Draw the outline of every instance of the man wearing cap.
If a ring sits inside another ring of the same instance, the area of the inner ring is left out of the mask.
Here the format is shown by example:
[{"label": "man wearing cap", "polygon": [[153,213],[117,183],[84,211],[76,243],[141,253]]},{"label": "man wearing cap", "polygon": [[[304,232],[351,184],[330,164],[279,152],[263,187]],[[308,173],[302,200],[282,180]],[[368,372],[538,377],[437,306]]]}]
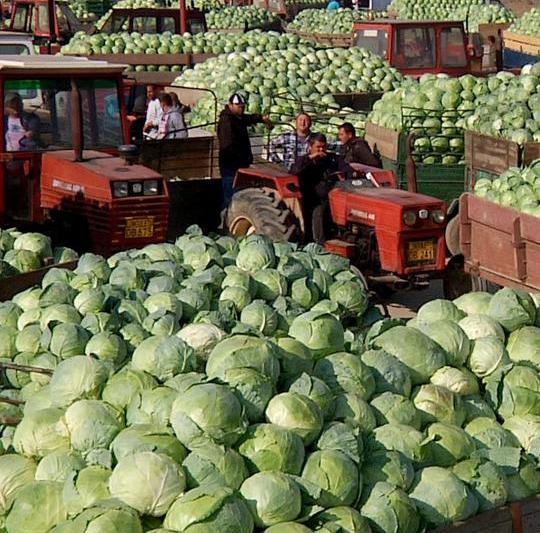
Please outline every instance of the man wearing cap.
[{"label": "man wearing cap", "polygon": [[249,136],[248,127],[262,122],[271,128],[271,123],[268,117],[255,114],[245,114],[245,107],[246,102],[243,96],[236,93],[231,96],[227,105],[220,114],[217,126],[217,133],[219,144],[219,161],[225,208],[229,204],[233,194],[233,182],[238,169],[248,167],[252,164],[253,158]]}]

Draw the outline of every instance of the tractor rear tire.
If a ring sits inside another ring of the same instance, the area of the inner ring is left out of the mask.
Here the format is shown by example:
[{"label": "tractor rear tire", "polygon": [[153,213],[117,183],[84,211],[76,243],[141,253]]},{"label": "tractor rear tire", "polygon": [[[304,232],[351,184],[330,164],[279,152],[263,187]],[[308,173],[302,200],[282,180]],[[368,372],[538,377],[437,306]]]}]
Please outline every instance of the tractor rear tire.
[{"label": "tractor rear tire", "polygon": [[226,224],[229,231],[233,236],[238,237],[253,234],[265,235],[276,241],[294,241],[298,239],[298,228],[296,220],[292,213],[278,196],[275,190],[266,188],[247,188],[235,193],[227,211]]}]

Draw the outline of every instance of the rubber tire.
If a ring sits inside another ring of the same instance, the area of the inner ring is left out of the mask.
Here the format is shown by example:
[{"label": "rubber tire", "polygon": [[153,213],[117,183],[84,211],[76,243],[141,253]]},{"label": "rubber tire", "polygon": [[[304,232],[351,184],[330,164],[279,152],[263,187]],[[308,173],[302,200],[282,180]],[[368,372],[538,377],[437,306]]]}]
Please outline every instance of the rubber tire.
[{"label": "rubber tire", "polygon": [[472,275],[471,277],[472,291],[477,291],[486,292],[490,294],[495,294],[498,290],[502,288],[502,287],[496,284],[486,280],[476,275]]},{"label": "rubber tire", "polygon": [[451,258],[446,267],[443,280],[443,291],[445,299],[452,300],[473,290],[471,276],[464,271],[464,259],[462,255],[458,255]]},{"label": "rubber tire", "polygon": [[236,237],[245,235],[252,229],[253,233],[265,235],[276,241],[294,241],[298,239],[298,227],[294,216],[279,198],[274,190],[263,188],[247,188],[235,193],[227,211],[226,220],[226,225],[230,233]]},{"label": "rubber tire", "polygon": [[448,222],[445,232],[445,236],[446,244],[451,256],[457,256],[461,254],[460,243],[460,235],[459,214],[458,214]]}]

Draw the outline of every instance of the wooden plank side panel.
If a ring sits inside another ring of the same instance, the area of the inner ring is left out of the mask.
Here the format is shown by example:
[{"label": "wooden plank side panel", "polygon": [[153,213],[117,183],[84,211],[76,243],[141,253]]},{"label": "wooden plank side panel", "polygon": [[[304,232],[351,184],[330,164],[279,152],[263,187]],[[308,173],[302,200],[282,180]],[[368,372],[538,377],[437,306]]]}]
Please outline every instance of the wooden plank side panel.
[{"label": "wooden plank side panel", "polygon": [[540,495],[536,495],[535,497],[529,499],[522,503],[521,507],[522,513],[522,533],[536,533],[540,531]]},{"label": "wooden plank side panel", "polygon": [[459,522],[446,526],[435,529],[432,533],[513,533],[512,516],[509,508],[507,506],[480,514],[463,522]]},{"label": "wooden plank side panel", "polygon": [[528,54],[540,56],[540,38],[532,36],[519,34],[507,31],[503,31],[504,45],[507,48]]},{"label": "wooden plank side panel", "polygon": [[467,131],[465,133],[465,158],[467,167],[473,172],[480,170],[496,174],[500,174],[512,166],[519,166],[520,162],[520,149],[518,144],[504,139],[499,139]]},{"label": "wooden plank side panel", "polygon": [[365,139],[369,144],[372,149],[377,148],[381,156],[385,157],[394,162],[397,162],[399,157],[399,148],[400,132],[399,132],[368,122],[366,125]]}]

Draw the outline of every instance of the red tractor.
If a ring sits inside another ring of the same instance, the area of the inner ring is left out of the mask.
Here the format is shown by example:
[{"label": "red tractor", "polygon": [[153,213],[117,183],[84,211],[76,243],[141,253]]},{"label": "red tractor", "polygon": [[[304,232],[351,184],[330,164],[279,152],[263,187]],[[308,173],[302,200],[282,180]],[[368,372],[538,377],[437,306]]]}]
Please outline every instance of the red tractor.
[{"label": "red tractor", "polygon": [[[442,277],[445,269],[446,246],[444,237],[446,221],[446,203],[435,198],[398,189],[396,179],[393,172],[364,166],[362,170],[367,179],[339,181],[329,196],[331,215],[333,225],[331,238],[325,243],[326,249],[347,257],[362,271],[367,281],[373,285],[425,287],[430,278]],[[227,222],[230,232],[236,236],[257,233],[265,234],[276,240],[302,240],[304,233],[304,219],[301,194],[297,177],[279,169],[265,166],[255,166],[239,170],[235,182],[235,193],[228,211]]]}]

